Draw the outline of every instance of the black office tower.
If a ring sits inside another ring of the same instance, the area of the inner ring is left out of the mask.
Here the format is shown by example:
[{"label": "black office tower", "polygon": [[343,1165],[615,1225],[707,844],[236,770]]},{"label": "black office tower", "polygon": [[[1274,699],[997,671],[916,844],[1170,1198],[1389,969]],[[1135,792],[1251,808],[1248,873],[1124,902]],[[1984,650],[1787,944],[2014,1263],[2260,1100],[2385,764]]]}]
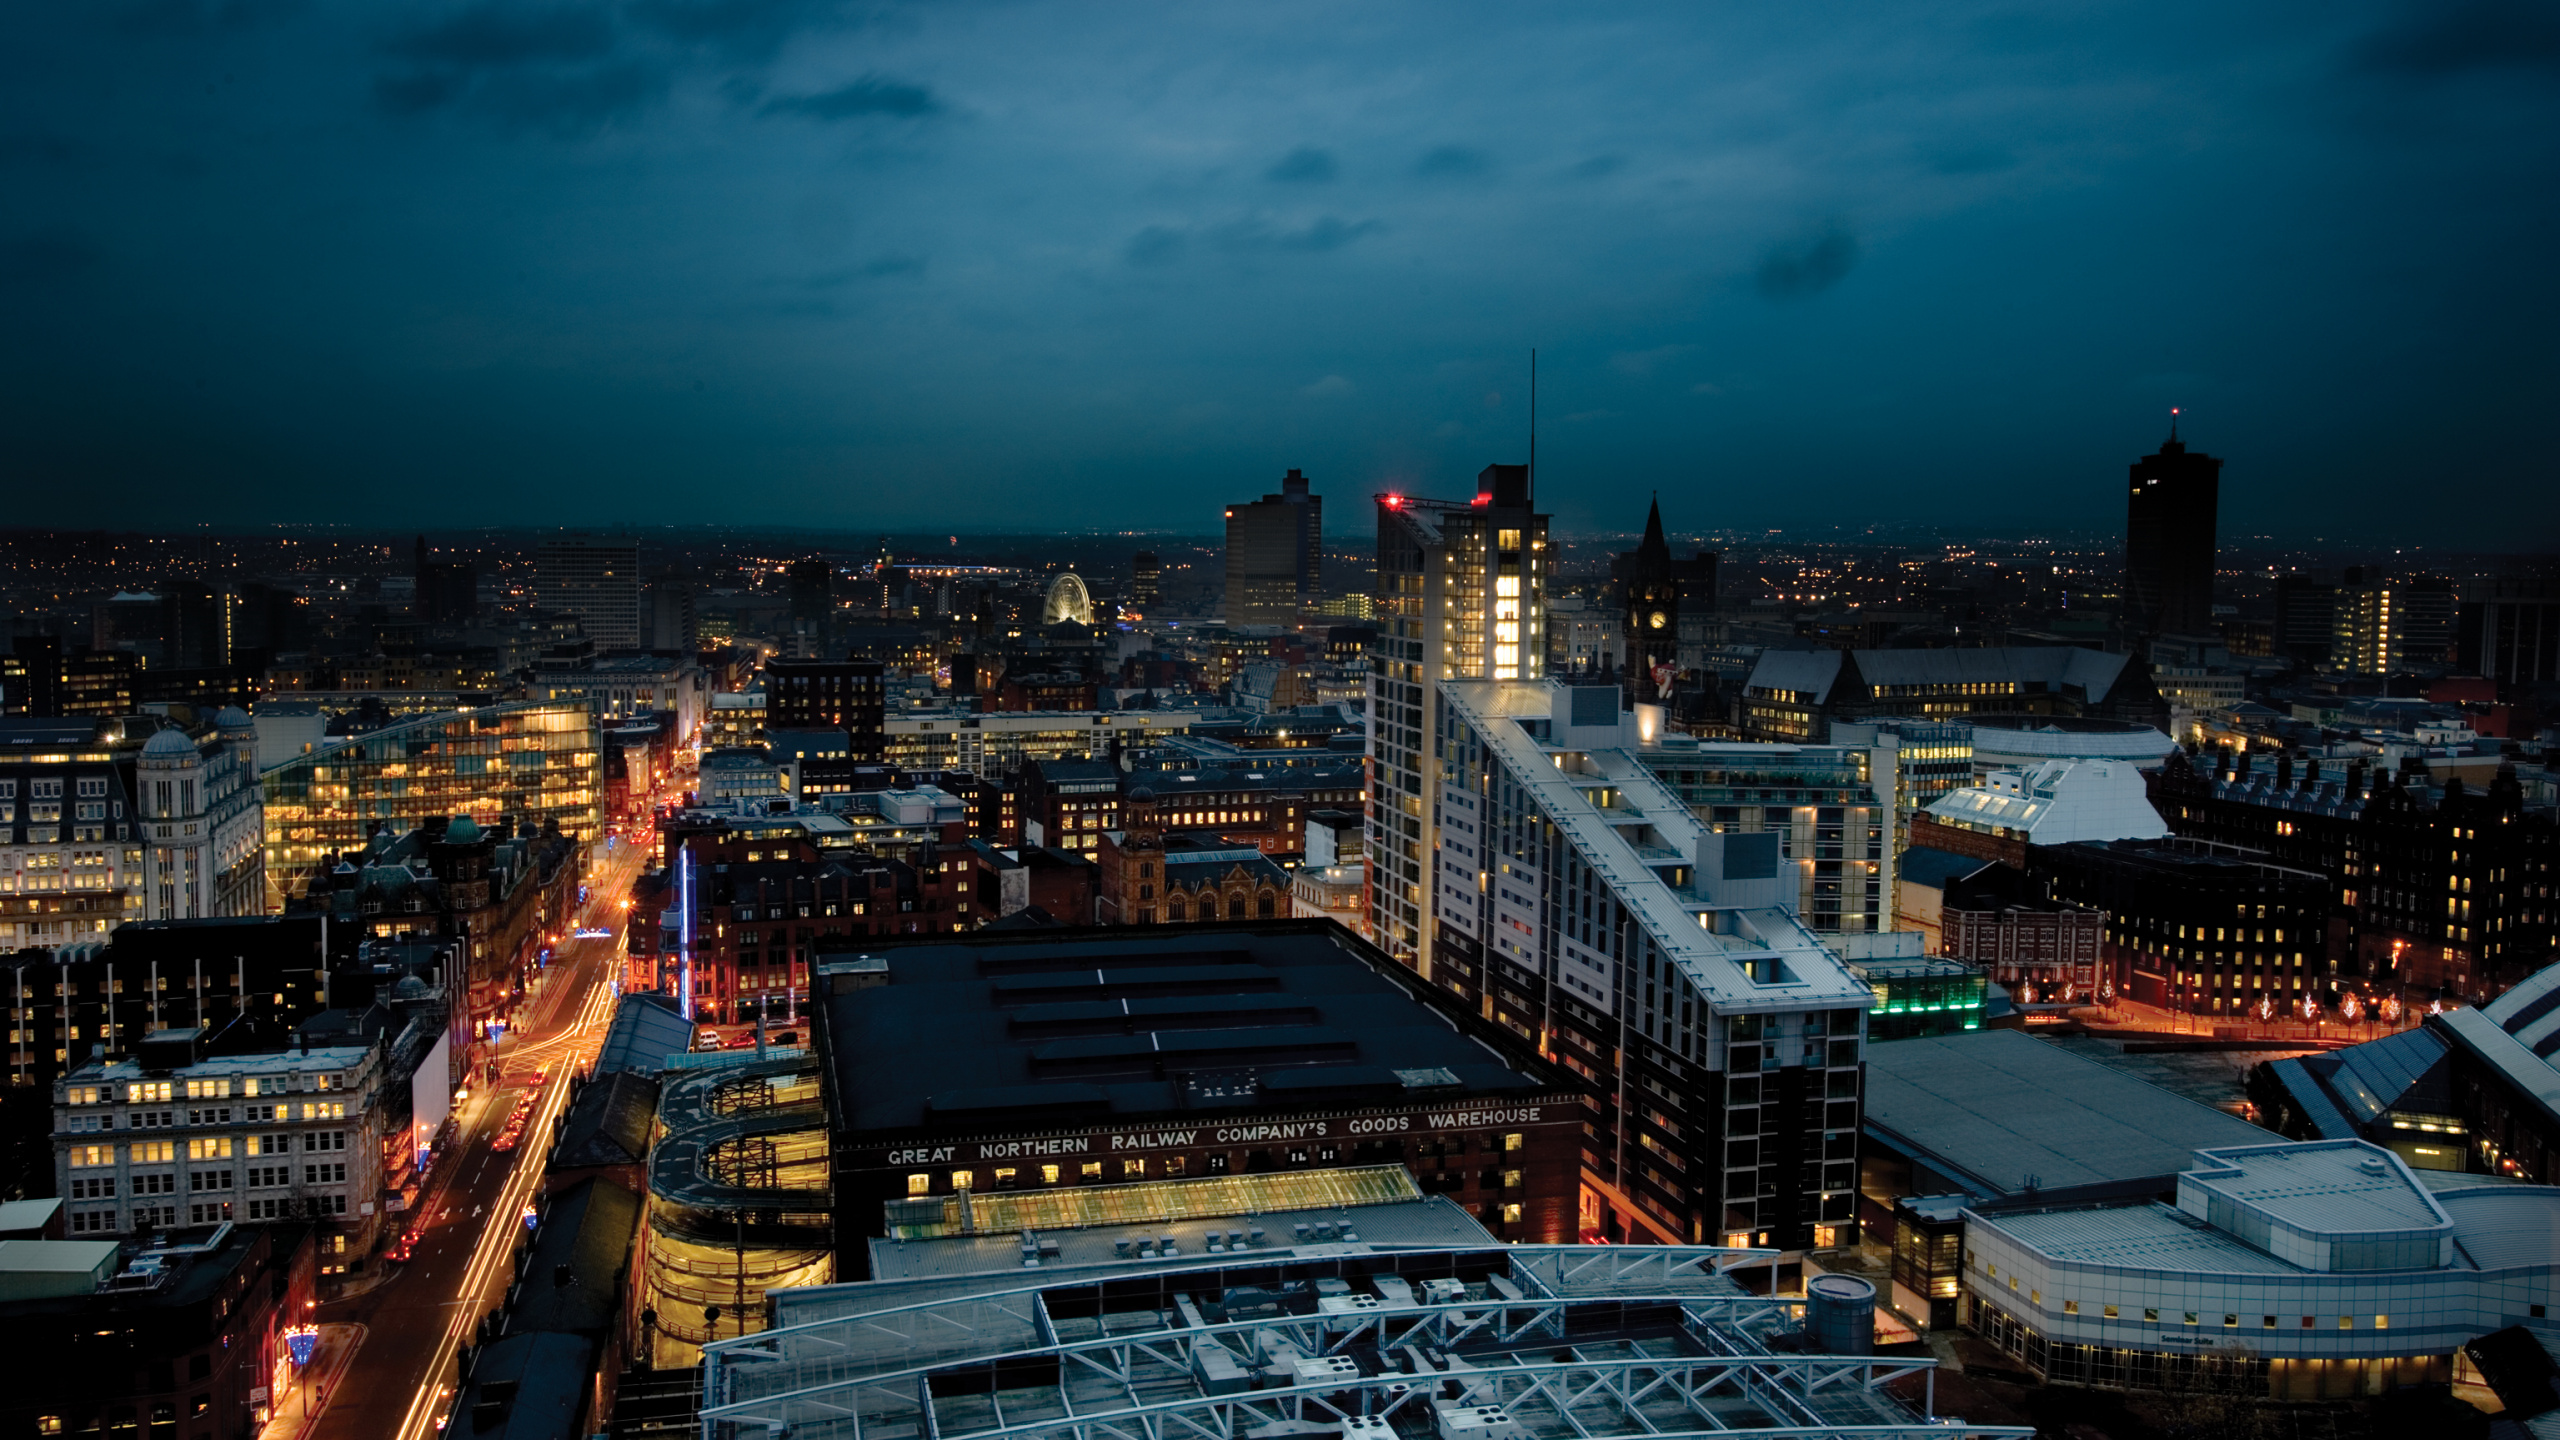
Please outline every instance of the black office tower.
[{"label": "black office tower", "polygon": [[2220,460],[2186,448],[2177,437],[2173,412],[2172,430],[2159,451],[2131,465],[2126,560],[2126,593],[2131,627],[2144,639],[2166,634],[2203,636],[2214,633],[2212,614]]}]

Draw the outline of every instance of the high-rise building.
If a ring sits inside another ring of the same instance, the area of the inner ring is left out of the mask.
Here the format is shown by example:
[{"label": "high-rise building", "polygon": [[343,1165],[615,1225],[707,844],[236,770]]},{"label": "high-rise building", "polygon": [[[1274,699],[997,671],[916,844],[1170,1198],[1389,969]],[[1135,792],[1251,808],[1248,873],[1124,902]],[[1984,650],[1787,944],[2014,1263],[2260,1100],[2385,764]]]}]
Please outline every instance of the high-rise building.
[{"label": "high-rise building", "polygon": [[1142,612],[1152,610],[1156,605],[1161,593],[1162,564],[1159,557],[1153,551],[1140,551],[1133,556],[1130,596],[1131,604]]},{"label": "high-rise building", "polygon": [[2131,464],[2126,547],[2126,592],[2130,624],[2143,638],[2165,635],[2211,636],[2220,459],[2189,451],[2177,438],[2174,410],[2172,430],[2160,450]]},{"label": "high-rise building", "polygon": [[692,652],[698,646],[698,626],[692,587],[680,579],[663,579],[647,585],[643,598],[644,620],[643,648]]},{"label": "high-rise building", "polygon": [[1428,973],[1434,888],[1429,866],[1436,837],[1434,810],[1442,761],[1434,737],[1439,723],[1436,688],[1443,679],[1521,680],[1537,678],[1545,661],[1544,594],[1550,567],[1547,516],[1533,512],[1528,466],[1494,464],[1480,472],[1478,492],[1471,502],[1442,502],[1391,494],[1378,496],[1377,621],[1380,633],[1372,653],[1369,705],[1371,789],[1367,843],[1372,860],[1369,909],[1378,944],[1401,962]]},{"label": "high-rise building", "polygon": [[543,542],[537,556],[536,587],[538,602],[546,609],[572,614],[579,619],[585,635],[601,649],[631,649],[641,647],[641,581],[636,540],[566,538]]},{"label": "high-rise building", "polygon": [[2311,576],[2297,573],[2279,576],[2276,581],[2273,647],[2278,655],[2317,665],[2328,662],[2334,638],[2338,588]]},{"label": "high-rise building", "polygon": [[1681,589],[1663,531],[1658,499],[1651,504],[1642,541],[1625,559],[1624,620],[1625,690],[1633,700],[1655,704],[1668,698],[1677,679]]},{"label": "high-rise building", "polygon": [[790,615],[794,620],[825,621],[833,612],[832,567],[822,558],[814,556],[787,566],[785,573]]},{"label": "high-rise building", "polygon": [[2349,567],[2336,595],[2329,660],[2334,667],[2351,674],[2381,675],[2415,665],[2441,666],[2456,658],[2457,606],[2453,583],[2443,577],[2423,575],[2388,581],[2357,567]]},{"label": "high-rise building", "polygon": [[1321,578],[1321,498],[1310,493],[1309,479],[1293,467],[1284,478],[1282,492],[1226,508],[1226,621],[1230,626],[1295,624],[1304,605],[1316,598]]},{"label": "high-rise building", "polygon": [[2510,683],[2531,684],[2560,680],[2560,583],[2547,579],[2502,579],[2494,581],[2487,596],[2461,604],[2456,664],[2463,672]]},{"label": "high-rise building", "polygon": [[417,619],[427,624],[464,624],[475,618],[478,606],[476,566],[468,561],[435,561],[423,535],[413,541],[415,586],[413,610]]},{"label": "high-rise building", "polygon": [[[1605,1100],[1584,1117],[1583,1184],[1611,1239],[1804,1248],[1855,1243],[1861,1074],[1866,1014],[1877,993],[1811,931],[1797,913],[1798,879],[1785,832],[1741,833],[1702,819],[1661,776],[1759,750],[1774,760],[1782,747],[1705,747],[1655,758],[1615,686],[1448,680],[1438,686],[1437,742],[1446,757],[1432,806],[1445,817],[1432,888],[1444,899],[1434,920],[1431,982],[1584,1077]],[[1866,792],[1854,762],[1824,768],[1825,801]],[[1861,836],[1863,855],[1882,851],[1881,824]]]}]

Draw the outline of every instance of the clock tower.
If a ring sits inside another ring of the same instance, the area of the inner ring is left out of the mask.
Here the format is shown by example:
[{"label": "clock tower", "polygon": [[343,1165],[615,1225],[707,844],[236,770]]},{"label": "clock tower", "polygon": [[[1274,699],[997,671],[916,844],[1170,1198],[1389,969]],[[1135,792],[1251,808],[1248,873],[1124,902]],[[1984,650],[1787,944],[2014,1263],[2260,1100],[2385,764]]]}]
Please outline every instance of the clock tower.
[{"label": "clock tower", "polygon": [[1658,497],[1651,506],[1642,542],[1626,561],[1624,652],[1627,658],[1626,690],[1631,701],[1641,703],[1667,702],[1677,670],[1680,589],[1660,518]]}]

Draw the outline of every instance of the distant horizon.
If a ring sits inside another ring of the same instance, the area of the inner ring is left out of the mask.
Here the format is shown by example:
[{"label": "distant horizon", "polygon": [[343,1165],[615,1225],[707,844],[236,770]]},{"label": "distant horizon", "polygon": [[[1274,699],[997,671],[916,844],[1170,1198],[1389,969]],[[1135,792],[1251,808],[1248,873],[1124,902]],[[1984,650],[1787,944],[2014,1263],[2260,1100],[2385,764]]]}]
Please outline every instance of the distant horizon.
[{"label": "distant horizon", "polygon": [[[557,536],[627,537],[661,544],[674,537],[697,537],[707,543],[786,537],[824,543],[824,548],[860,550],[886,539],[899,543],[955,536],[972,542],[1072,540],[1080,545],[1117,538],[1140,550],[1151,544],[1222,548],[1223,531],[970,527],[887,527],[761,524],[687,525],[497,525],[464,527],[376,522],[275,522],[264,525],[200,525],[174,531],[89,524],[0,524],[0,545],[19,535],[87,534],[273,541],[298,536],[395,545],[417,538],[510,537],[530,542]],[[1967,527],[1944,522],[1850,527],[1783,526],[1740,530],[1684,530],[1666,521],[1666,536],[1676,545],[1751,547],[1794,544],[1888,547],[1929,541],[2022,544],[2042,542],[2073,550],[2121,547],[2122,531],[2023,526]],[[2509,546],[2412,544],[2404,538],[2304,537],[2221,535],[2216,546],[2223,553],[2301,552],[2372,559],[2379,552],[2430,556],[2560,560],[2560,539],[2519,537]],[[1642,526],[1620,530],[1553,528],[1550,535],[1566,543],[1636,542]],[[1327,525],[1327,548],[1358,548],[1374,543],[1374,529],[1344,531]]]}]

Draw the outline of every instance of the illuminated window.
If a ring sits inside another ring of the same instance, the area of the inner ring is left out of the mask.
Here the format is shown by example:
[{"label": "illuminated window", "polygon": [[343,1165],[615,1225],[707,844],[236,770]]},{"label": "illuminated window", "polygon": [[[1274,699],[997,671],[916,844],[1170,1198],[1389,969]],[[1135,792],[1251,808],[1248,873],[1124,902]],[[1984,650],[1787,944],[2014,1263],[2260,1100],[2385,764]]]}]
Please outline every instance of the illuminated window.
[{"label": "illuminated window", "polygon": [[1123,1176],[1129,1178],[1140,1178],[1144,1176],[1147,1163],[1142,1159],[1129,1159],[1123,1161]]},{"label": "illuminated window", "polygon": [[973,1187],[973,1171],[967,1170],[956,1170],[951,1173],[951,1183],[954,1191],[967,1191]]},{"label": "illuminated window", "polygon": [[907,1178],[907,1192],[909,1196],[923,1196],[930,1194],[930,1175],[923,1173],[911,1173]]},{"label": "illuminated window", "polygon": [[1061,1177],[1061,1168],[1054,1164],[1040,1166],[1041,1177],[1044,1184],[1058,1184]]},{"label": "illuminated window", "polygon": [[1518,1223],[1522,1221],[1524,1213],[1524,1205],[1517,1203],[1507,1203],[1502,1208],[1502,1218],[1505,1223]]},{"label": "illuminated window", "polygon": [[1504,1134],[1502,1148],[1507,1152],[1516,1152],[1524,1148],[1524,1134],[1516,1132]]},{"label": "illuminated window", "polygon": [[1091,1181],[1099,1181],[1103,1174],[1103,1166],[1101,1161],[1090,1161],[1081,1163],[1080,1170],[1081,1178]]}]

